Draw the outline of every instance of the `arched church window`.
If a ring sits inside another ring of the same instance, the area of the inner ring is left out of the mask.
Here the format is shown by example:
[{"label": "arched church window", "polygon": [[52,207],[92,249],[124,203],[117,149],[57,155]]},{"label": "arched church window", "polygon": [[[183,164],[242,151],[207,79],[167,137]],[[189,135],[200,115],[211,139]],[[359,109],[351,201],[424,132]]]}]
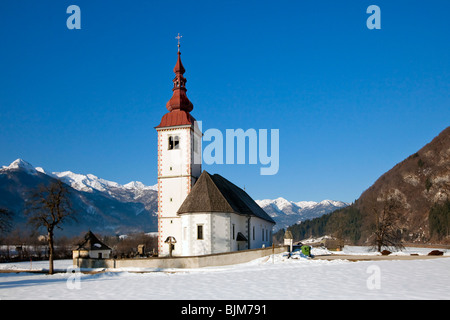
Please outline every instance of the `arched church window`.
[{"label": "arched church window", "polygon": [[177,136],[169,136],[168,146],[168,150],[179,149],[179,137]]}]

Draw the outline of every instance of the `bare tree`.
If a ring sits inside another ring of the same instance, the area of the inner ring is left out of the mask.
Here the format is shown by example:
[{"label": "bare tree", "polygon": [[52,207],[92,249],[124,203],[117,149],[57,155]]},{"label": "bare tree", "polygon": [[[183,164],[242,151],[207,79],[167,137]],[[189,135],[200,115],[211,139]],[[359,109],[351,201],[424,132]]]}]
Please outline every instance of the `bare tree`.
[{"label": "bare tree", "polygon": [[74,214],[69,197],[69,191],[65,184],[59,180],[56,180],[47,186],[43,185],[39,186],[36,192],[34,192],[26,204],[26,208],[25,212],[28,216],[28,222],[37,228],[44,227],[47,231],[47,238],[49,249],[49,275],[54,273],[53,263],[54,255],[54,234],[55,228],[62,229],[61,225],[68,220],[75,220]]},{"label": "bare tree", "polygon": [[402,205],[400,201],[393,195],[388,192],[384,193],[380,193],[378,197],[375,196],[370,202],[369,206],[372,211],[374,220],[374,228],[372,240],[372,245],[376,248],[378,252],[381,252],[382,247],[400,249],[404,248],[401,242],[401,223],[403,219],[401,212]]}]

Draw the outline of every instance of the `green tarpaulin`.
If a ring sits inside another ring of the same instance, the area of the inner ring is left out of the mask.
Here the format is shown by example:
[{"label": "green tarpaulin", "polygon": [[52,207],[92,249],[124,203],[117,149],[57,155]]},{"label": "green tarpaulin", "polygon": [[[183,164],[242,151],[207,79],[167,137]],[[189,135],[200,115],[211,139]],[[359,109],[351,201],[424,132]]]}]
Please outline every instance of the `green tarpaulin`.
[{"label": "green tarpaulin", "polygon": [[311,247],[306,245],[303,245],[301,248],[302,253],[306,256],[310,256],[311,252]]}]

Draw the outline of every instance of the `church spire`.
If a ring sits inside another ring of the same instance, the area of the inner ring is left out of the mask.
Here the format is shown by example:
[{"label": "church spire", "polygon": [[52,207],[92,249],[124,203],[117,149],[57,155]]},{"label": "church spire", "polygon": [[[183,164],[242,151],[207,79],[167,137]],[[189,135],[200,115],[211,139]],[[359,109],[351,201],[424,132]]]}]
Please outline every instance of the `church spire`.
[{"label": "church spire", "polygon": [[193,105],[187,97],[186,92],[186,78],[182,75],[186,72],[181,61],[180,41],[181,37],[179,33],[176,38],[178,41],[178,56],[176,64],[173,70],[175,74],[175,78],[173,80],[174,85],[172,90],[173,92],[171,99],[167,102],[166,107],[169,111],[180,110],[184,111],[189,112],[193,110]]}]

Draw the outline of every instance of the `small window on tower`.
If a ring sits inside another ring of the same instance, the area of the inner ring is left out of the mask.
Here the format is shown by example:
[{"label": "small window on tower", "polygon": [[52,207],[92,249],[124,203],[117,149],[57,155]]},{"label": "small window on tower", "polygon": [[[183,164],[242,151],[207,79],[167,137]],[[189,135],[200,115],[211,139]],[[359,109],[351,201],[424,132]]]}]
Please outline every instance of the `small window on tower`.
[{"label": "small window on tower", "polygon": [[179,137],[177,136],[169,136],[168,145],[168,150],[179,149]]}]

